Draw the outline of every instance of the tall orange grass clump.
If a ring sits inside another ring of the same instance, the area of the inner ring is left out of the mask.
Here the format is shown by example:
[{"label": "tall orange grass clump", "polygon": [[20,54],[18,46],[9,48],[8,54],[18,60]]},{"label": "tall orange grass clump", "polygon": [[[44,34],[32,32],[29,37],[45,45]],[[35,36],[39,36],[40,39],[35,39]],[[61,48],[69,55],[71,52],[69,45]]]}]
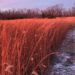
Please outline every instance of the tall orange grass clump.
[{"label": "tall orange grass clump", "polygon": [[61,43],[64,38],[64,36],[68,30],[74,26],[75,26],[74,24],[70,24],[70,22],[72,23],[74,22],[69,21],[69,23],[66,19],[66,22],[63,18],[62,20],[58,19],[57,20],[53,19],[54,20],[48,19],[43,19],[45,20],[39,19],[28,19],[24,20],[8,20],[2,21],[1,19],[0,24],[0,75],[46,75],[45,72],[45,71],[50,64],[50,55],[54,54],[54,53],[58,52],[58,49]]}]

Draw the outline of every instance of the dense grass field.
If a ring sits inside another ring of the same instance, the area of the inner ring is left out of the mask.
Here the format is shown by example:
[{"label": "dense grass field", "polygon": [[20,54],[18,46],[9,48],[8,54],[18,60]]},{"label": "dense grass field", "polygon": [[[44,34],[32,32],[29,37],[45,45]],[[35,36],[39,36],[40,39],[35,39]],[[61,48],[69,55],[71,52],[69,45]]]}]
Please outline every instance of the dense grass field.
[{"label": "dense grass field", "polygon": [[59,18],[60,17],[53,19],[35,19],[37,18],[33,19],[24,19],[8,20],[0,20],[0,75],[46,75],[46,73],[45,73],[47,68],[50,64],[51,62],[50,57],[51,55],[59,52],[59,50],[58,49],[61,43],[64,38],[64,36],[69,29],[75,27],[75,17],[69,17]]}]

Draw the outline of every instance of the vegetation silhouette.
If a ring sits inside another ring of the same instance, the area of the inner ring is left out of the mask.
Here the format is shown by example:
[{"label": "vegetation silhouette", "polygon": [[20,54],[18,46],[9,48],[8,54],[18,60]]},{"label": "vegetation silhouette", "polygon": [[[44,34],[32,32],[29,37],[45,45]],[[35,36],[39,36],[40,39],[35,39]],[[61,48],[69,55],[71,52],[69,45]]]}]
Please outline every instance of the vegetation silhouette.
[{"label": "vegetation silhouette", "polygon": [[40,10],[42,9],[21,9],[17,10],[13,9],[15,10],[10,10],[0,11],[0,19],[4,19],[2,20],[7,19],[22,19],[27,18],[25,19],[30,18],[50,18],[63,17],[68,17],[75,16],[75,5],[71,8],[68,9],[68,10],[64,8],[60,5],[56,5],[49,7],[45,9]]}]

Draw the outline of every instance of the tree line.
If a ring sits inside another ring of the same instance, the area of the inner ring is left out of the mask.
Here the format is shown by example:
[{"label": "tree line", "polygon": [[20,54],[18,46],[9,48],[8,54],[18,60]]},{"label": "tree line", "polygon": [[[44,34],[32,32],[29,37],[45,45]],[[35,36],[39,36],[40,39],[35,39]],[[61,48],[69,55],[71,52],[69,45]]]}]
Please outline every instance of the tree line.
[{"label": "tree line", "polygon": [[49,7],[45,9],[40,10],[42,9],[24,9],[14,10],[16,9],[12,10],[8,10],[2,11],[0,9],[0,19],[18,19],[31,18],[50,18],[63,17],[75,16],[75,4],[72,8],[66,9],[59,5],[56,5]]}]

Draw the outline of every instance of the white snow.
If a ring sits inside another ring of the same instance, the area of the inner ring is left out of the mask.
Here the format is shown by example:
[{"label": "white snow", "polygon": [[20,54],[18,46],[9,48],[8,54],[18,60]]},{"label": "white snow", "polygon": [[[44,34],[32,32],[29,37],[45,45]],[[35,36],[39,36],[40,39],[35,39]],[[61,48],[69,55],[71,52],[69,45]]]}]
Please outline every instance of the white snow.
[{"label": "white snow", "polygon": [[[74,45],[75,43],[75,28],[73,29],[68,32],[67,33],[64,40],[63,41],[61,45],[59,50],[61,51],[59,52],[63,52],[58,55],[57,56],[60,61],[60,62],[57,63],[57,61],[53,66],[52,70],[49,74],[48,72],[48,75],[75,75],[75,61],[70,61],[74,59],[72,59],[73,55],[75,57],[75,55],[74,55],[71,54],[70,56],[71,51],[72,53],[75,52],[75,47],[71,47],[73,43]],[[69,61],[71,62],[73,63],[69,63]],[[65,65],[66,64],[68,65]]]}]

